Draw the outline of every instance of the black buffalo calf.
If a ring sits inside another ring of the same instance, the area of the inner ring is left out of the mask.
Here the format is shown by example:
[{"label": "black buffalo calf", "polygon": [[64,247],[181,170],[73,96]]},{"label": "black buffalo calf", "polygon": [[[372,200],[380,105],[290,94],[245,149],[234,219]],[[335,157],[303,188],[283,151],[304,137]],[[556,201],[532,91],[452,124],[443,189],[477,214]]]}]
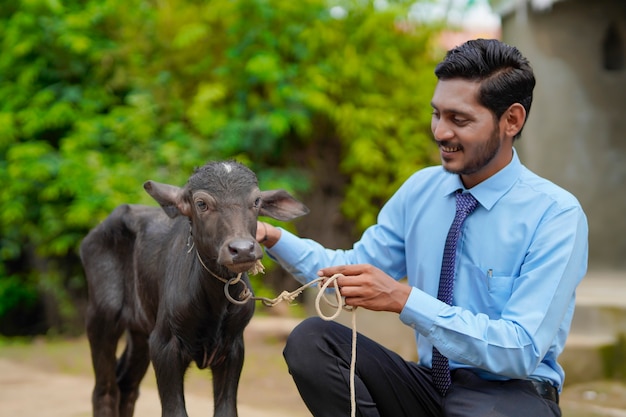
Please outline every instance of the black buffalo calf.
[{"label": "black buffalo calf", "polygon": [[[151,361],[155,372],[164,417],[185,417],[184,375],[192,360],[201,368],[211,368],[213,378],[214,416],[237,417],[237,391],[244,358],[243,332],[254,311],[253,300],[241,305],[230,303],[224,295],[224,281],[240,275],[243,282],[249,286],[247,273],[264,254],[255,239],[258,215],[267,216],[280,220],[290,220],[307,213],[308,208],[284,191],[260,191],[255,173],[239,163],[230,161],[210,163],[196,170],[183,188],[149,181],[143,187],[162,206],[121,205],[85,237],[81,245],[81,256],[87,278],[89,295],[86,324],[95,375],[95,385],[92,397],[94,417],[132,417],[139,392],[139,385]],[[243,287],[241,283],[229,287],[232,298],[238,298]],[[118,343],[125,333],[125,347],[119,359],[116,354]]]}]

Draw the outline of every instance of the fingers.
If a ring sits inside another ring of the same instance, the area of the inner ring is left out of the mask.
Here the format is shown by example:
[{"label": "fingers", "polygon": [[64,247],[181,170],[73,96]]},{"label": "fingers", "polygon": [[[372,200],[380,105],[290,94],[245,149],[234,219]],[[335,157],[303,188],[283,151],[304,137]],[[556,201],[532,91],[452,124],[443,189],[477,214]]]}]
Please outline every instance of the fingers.
[{"label": "fingers", "polygon": [[267,239],[267,227],[266,223],[259,221],[257,221],[256,240],[260,243],[264,243]]},{"label": "fingers", "polygon": [[318,270],[318,275],[328,279],[338,274],[336,282],[343,297],[346,305],[365,308],[376,311],[388,311],[400,313],[408,298],[411,290],[410,286],[400,283],[379,269],[369,264],[362,264],[358,265],[346,265],[329,267]]},{"label": "fingers", "polygon": [[279,228],[275,227],[268,223],[260,221],[257,222],[256,240],[267,248],[271,248],[275,244],[277,243],[281,236],[281,232]]},{"label": "fingers", "polygon": [[317,272],[318,276],[323,277],[331,277],[337,274],[340,274],[346,276],[355,276],[360,275],[367,272],[371,267],[370,265],[362,264],[357,264],[355,265],[344,265],[328,267],[322,269]]},{"label": "fingers", "polygon": [[[364,292],[368,292],[368,287],[371,287],[371,278],[373,277],[368,276],[368,271],[375,269],[369,265],[343,265],[341,266],[329,267],[321,269],[318,273],[318,275],[325,278],[321,286],[329,288],[338,287],[340,293],[344,297],[347,305],[356,305],[352,297],[358,298],[363,296]],[[332,279],[335,282],[328,282]]]},{"label": "fingers", "polygon": [[357,288],[367,286],[370,281],[374,279],[375,281],[375,273],[377,270],[372,266],[368,264],[357,264],[355,265],[343,265],[324,268],[318,271],[318,276],[326,278],[325,282],[330,278],[335,277],[337,286],[342,290],[342,294],[346,293],[347,297],[349,294],[358,292]]}]

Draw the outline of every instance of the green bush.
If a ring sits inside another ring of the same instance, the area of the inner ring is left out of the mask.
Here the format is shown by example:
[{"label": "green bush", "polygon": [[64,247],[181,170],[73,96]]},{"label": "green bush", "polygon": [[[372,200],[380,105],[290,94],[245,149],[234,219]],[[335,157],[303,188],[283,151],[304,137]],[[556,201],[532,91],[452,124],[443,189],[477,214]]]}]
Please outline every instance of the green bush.
[{"label": "green bush", "polygon": [[182,185],[193,169],[210,159],[236,158],[257,172],[263,188],[285,188],[300,196],[317,185],[309,170],[318,156],[312,150],[321,143],[335,142],[342,155],[337,174],[348,178],[343,214],[361,230],[372,223],[381,205],[410,173],[433,161],[429,130],[430,114],[428,102],[434,83],[432,67],[441,54],[433,44],[435,30],[406,21],[406,3],[390,1],[385,10],[377,10],[368,1],[337,1],[347,13],[343,18],[333,18],[327,0],[215,0],[211,1],[173,0],[162,2],[143,0],[23,0],[0,3],[0,183],[0,323],[9,309],[36,296],[46,305],[46,325],[55,331],[62,331],[81,314],[79,301],[85,297],[85,287],[77,251],[82,236],[122,202],[153,203],[140,186],[147,178]]}]

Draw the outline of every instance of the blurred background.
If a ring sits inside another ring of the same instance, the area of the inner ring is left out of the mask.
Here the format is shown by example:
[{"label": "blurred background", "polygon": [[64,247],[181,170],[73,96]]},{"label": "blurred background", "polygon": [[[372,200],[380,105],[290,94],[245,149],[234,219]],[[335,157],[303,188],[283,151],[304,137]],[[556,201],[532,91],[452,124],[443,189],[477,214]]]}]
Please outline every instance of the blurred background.
[{"label": "blurred background", "polygon": [[[435,81],[432,70],[451,42],[445,35],[449,16],[456,16],[455,27],[461,28],[460,17],[470,12],[471,4],[389,1],[345,1],[307,0],[295,2],[275,0],[153,0],[26,0],[0,3],[0,184],[0,333],[7,335],[73,334],[82,332],[82,311],[86,298],[84,278],[77,249],[82,238],[116,206],[123,203],[156,204],[141,187],[149,179],[182,186],[195,168],[210,160],[236,158],[257,172],[262,189],[286,188],[312,208],[311,214],[297,223],[298,231],[335,248],[353,242],[364,228],[373,223],[382,204],[413,171],[437,162],[436,149],[431,143],[429,103]],[[285,284],[276,271],[255,284],[277,288]]]},{"label": "blurred background", "polygon": [[[237,159],[256,171],[262,189],[286,188],[312,208],[308,216],[283,226],[331,247],[348,248],[374,220],[381,206],[412,172],[439,161],[430,133],[430,98],[435,85],[434,66],[450,48],[470,38],[494,37],[516,46],[531,60],[538,80],[533,108],[517,149],[526,166],[576,194],[585,209],[590,223],[590,268],[585,295],[587,316],[577,315],[582,334],[603,333],[594,351],[576,351],[575,364],[589,371],[580,357],[594,357],[600,378],[625,379],[626,287],[626,141],[626,3],[622,0],[297,0],[1,0],[0,6],[0,340],[82,336],[86,285],[77,249],[83,236],[121,202],[155,204],[141,186],[148,179],[183,186],[194,168],[215,159]],[[255,292],[268,296],[297,286],[295,281],[266,259],[267,275],[254,281]],[[608,316],[612,324],[609,330],[598,330]]]}]

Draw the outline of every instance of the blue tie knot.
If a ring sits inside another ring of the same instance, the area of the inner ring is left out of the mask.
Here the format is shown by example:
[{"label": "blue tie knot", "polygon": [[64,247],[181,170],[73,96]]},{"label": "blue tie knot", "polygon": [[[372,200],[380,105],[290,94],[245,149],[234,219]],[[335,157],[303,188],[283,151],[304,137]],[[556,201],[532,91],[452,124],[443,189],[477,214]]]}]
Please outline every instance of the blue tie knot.
[{"label": "blue tie knot", "polygon": [[456,193],[456,210],[465,214],[469,214],[475,210],[478,204],[478,202],[472,194],[468,193]]}]

